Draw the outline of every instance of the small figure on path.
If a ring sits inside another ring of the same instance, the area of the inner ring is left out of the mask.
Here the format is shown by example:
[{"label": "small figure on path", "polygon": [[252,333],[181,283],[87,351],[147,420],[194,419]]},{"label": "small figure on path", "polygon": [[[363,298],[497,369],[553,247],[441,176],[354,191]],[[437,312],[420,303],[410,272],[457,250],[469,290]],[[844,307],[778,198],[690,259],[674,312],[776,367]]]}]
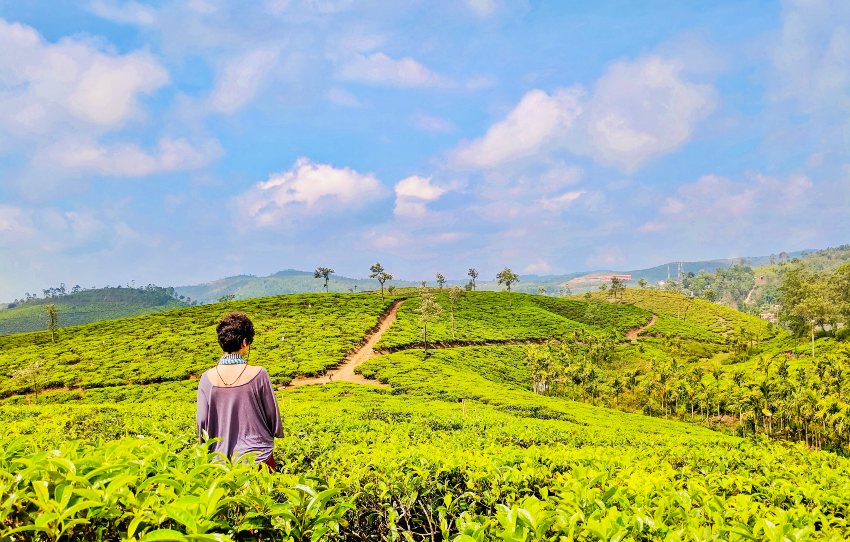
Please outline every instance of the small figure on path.
[{"label": "small figure on path", "polygon": [[249,353],[254,337],[254,327],[248,316],[240,312],[231,312],[223,317],[217,327],[218,341],[224,353],[216,366],[208,370],[201,376],[198,387],[196,421],[198,433],[202,442],[216,438],[221,439],[211,443],[212,450],[235,460],[247,453],[256,453],[256,463],[267,465],[273,472],[276,467],[273,456],[274,438],[283,436],[281,417],[271,381],[265,368],[248,364],[245,358]]}]

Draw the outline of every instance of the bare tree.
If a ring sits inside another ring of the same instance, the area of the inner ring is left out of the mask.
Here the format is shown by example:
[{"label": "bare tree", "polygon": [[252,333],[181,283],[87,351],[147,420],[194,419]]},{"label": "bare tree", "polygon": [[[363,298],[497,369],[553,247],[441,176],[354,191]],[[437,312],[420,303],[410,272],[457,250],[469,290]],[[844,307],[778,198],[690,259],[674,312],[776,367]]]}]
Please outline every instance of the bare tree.
[{"label": "bare tree", "polygon": [[382,303],[384,299],[384,283],[388,280],[393,280],[393,275],[385,271],[384,267],[378,262],[370,267],[371,274],[368,276],[379,281],[381,287],[381,291]]},{"label": "bare tree", "polygon": [[420,287],[420,296],[421,302],[419,308],[414,311],[419,314],[421,324],[423,327],[424,351],[427,357],[428,346],[427,327],[429,322],[436,320],[443,312],[442,307],[438,304],[429,290],[425,287]]},{"label": "bare tree", "polygon": [[16,371],[13,375],[15,379],[30,385],[34,393],[35,401],[37,403],[37,398],[45,373],[45,364],[42,359],[38,359],[29,365]]},{"label": "bare tree", "polygon": [[435,278],[438,285],[439,289],[442,289],[446,282],[446,279],[444,275],[440,273],[437,273]]},{"label": "bare tree", "polygon": [[52,342],[56,343],[56,332],[58,325],[58,312],[55,304],[44,305],[48,316],[48,328],[51,334]]},{"label": "bare tree", "polygon": [[475,268],[469,268],[468,272],[468,276],[472,277],[471,278],[470,280],[471,288],[473,291],[476,289],[476,279],[478,278],[479,274]]},{"label": "bare tree", "polygon": [[324,278],[324,288],[328,294],[329,288],[329,276],[335,273],[333,269],[325,267],[318,267],[314,272],[314,278]]}]

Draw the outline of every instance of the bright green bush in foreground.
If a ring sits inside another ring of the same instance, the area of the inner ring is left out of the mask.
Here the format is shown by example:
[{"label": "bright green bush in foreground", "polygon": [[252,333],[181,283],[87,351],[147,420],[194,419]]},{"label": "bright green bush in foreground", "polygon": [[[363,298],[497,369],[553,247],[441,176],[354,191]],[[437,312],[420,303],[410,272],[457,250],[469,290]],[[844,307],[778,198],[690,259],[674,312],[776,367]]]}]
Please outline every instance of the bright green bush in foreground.
[{"label": "bright green bush in foreground", "polygon": [[[249,467],[216,464],[183,433],[156,438],[156,413],[171,409],[190,417],[194,405],[177,406],[155,403],[108,407],[123,412],[117,420],[129,420],[133,431],[144,430],[136,411],[149,409],[148,436],[87,444],[56,441],[58,453],[21,450],[4,438],[0,463],[0,521],[8,538],[12,529],[26,526],[50,528],[82,519],[65,538],[117,540],[128,536],[132,521],[139,521],[134,536],[164,528],[190,536],[195,529],[217,534],[219,540],[284,539],[301,540],[286,509],[310,529],[328,528],[325,538],[356,540],[416,539],[505,540],[506,530],[515,535],[510,540],[786,540],[842,540],[850,536],[847,524],[850,462],[835,455],[767,442],[752,442],[723,436],[699,427],[586,406],[528,394],[527,406],[545,407],[563,416],[540,419],[532,408],[506,412],[501,405],[469,400],[464,404],[421,396],[394,395],[353,385],[335,384],[284,392],[281,397],[286,437],[278,441],[275,454],[282,471],[273,476]],[[312,488],[340,491],[319,507],[319,519],[297,505],[311,494],[294,488],[303,477]],[[93,426],[88,442],[101,439]],[[4,407],[4,423],[16,408]]]},{"label": "bright green bush in foreground", "polygon": [[341,518],[349,506],[338,497],[339,491],[326,488],[318,481],[271,474],[253,465],[214,462],[212,456],[201,446],[187,446],[179,437],[166,440],[136,439],[120,440],[97,446],[71,441],[50,452],[26,453],[20,440],[4,441],[0,454],[0,493],[5,497],[0,507],[3,540],[197,540],[272,539],[307,540],[333,534],[339,527]]}]

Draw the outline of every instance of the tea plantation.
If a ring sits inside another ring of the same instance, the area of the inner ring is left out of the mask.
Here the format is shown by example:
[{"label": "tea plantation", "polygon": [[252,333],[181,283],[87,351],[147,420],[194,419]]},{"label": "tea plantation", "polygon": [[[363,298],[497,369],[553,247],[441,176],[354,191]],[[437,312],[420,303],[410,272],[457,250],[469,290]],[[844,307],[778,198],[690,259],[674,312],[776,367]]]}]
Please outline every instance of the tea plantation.
[{"label": "tea plantation", "polygon": [[[279,472],[214,461],[194,435],[195,376],[216,361],[215,322],[226,310],[243,309],[254,319],[257,335],[250,362],[265,365],[280,386],[299,374],[317,374],[339,363],[378,321],[394,299],[368,294],[325,294],[282,296],[196,307],[61,330],[56,344],[43,332],[1,337],[0,418],[0,540],[453,540],[458,542],[564,540],[845,540],[850,538],[850,461],[840,452],[817,450],[779,434],[751,433],[745,438],[692,423],[597,406],[615,390],[604,385],[575,403],[566,391],[585,390],[588,380],[554,379],[544,393],[533,393],[535,347],[573,361],[570,370],[596,362],[598,374],[626,377],[634,368],[676,360],[690,368],[701,367],[736,347],[726,337],[743,329],[779,346],[789,337],[737,312],[692,304],[685,320],[668,294],[626,291],[626,304],[489,292],[467,292],[452,310],[446,293],[435,292],[444,314],[428,328],[439,348],[424,356],[416,295],[404,300],[396,320],[378,344],[385,351],[357,368],[362,374],[389,384],[389,389],[343,382],[278,390],[285,431],[274,450]],[[42,360],[44,376],[21,377],[18,371]],[[633,343],[625,335],[648,324],[655,314],[656,322]],[[749,375],[762,370],[755,360],[741,359]],[[707,345],[701,356],[690,343]]]}]

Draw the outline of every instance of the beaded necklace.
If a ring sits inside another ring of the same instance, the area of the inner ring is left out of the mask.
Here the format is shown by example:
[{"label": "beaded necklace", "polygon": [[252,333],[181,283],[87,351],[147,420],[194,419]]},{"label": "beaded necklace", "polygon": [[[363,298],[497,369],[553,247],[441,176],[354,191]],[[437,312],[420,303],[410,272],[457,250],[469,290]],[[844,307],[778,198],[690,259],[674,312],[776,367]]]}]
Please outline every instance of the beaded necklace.
[{"label": "beaded necklace", "polygon": [[222,356],[219,361],[219,365],[228,365],[243,364],[247,363],[241,355],[237,353],[227,353]]},{"label": "beaded necklace", "polygon": [[[247,367],[247,363],[241,355],[237,353],[230,353],[222,356],[215,368],[219,378],[225,387],[232,387],[242,377]],[[235,365],[238,364],[243,364],[244,366],[237,378],[229,384],[223,378],[218,370],[218,365]]]}]

